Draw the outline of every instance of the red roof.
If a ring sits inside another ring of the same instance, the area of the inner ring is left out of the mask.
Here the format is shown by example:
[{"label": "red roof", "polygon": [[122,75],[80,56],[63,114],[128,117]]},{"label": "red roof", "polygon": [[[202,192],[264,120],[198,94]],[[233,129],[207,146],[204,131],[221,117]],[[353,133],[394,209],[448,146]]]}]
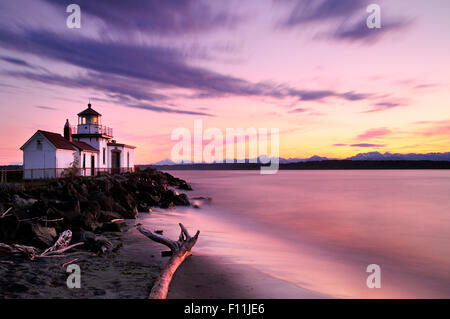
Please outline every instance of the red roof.
[{"label": "red roof", "polygon": [[78,148],[83,151],[93,152],[97,152],[99,151],[90,145],[84,142],[78,141],[72,141],[72,144],[76,146]]},{"label": "red roof", "polygon": [[75,141],[70,142],[60,134],[46,131],[39,130],[38,132],[40,133],[51,143],[58,149],[74,150],[78,149],[82,151],[94,152],[98,152],[98,150],[93,147],[85,142]]},{"label": "red roof", "polygon": [[71,142],[70,142],[61,135],[56,133],[49,132],[40,130],[37,131],[40,133],[51,143],[58,149],[75,150],[75,149]]}]

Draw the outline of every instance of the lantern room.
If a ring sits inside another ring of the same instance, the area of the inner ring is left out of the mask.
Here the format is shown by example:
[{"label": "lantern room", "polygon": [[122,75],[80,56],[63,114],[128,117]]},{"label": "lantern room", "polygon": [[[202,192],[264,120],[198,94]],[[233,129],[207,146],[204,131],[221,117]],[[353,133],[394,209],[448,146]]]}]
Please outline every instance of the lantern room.
[{"label": "lantern room", "polygon": [[101,114],[96,111],[92,108],[90,103],[89,102],[88,107],[88,108],[78,114],[78,125],[101,125]]}]

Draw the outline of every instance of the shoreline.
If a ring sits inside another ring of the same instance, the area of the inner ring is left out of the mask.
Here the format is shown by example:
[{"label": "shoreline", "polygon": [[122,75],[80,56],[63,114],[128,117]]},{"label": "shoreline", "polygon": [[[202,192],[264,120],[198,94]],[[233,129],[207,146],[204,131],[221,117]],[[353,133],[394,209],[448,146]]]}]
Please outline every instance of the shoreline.
[{"label": "shoreline", "polygon": [[[82,254],[58,258],[41,259],[30,261],[19,258],[13,260],[14,264],[0,263],[0,299],[141,299],[147,299],[153,284],[163,265],[168,261],[168,257],[162,257],[161,252],[167,250],[166,247],[150,240],[131,227],[127,232],[105,234],[112,241],[120,242],[123,246],[116,253],[103,256],[94,256],[90,254]],[[168,299],[262,299],[330,298],[330,297],[298,287],[293,284],[263,273],[250,266],[232,262],[227,258],[211,255],[197,254],[194,247],[193,255],[187,258],[174,275],[168,294]],[[76,258],[81,270],[81,289],[69,289],[66,285],[68,274],[62,265]],[[178,230],[175,224],[164,229],[168,233]],[[151,221],[151,214],[141,218],[137,221]],[[150,222],[150,226],[159,227],[160,225],[154,225]]]},{"label": "shoreline", "polygon": [[[200,247],[193,246],[192,255],[186,259],[174,275],[167,298],[172,299],[289,299],[333,298],[332,297],[303,288],[284,280],[276,278],[249,265],[233,261],[231,258],[213,254],[200,252],[195,249]],[[175,216],[168,216],[163,212],[156,212],[149,215],[140,215],[138,221],[150,229],[164,229],[164,234],[172,239],[179,232],[178,224],[179,218]],[[144,246],[139,246],[138,242],[142,243],[141,239],[137,239],[135,244],[128,245],[130,250],[134,250],[140,261],[144,261],[146,257],[142,254],[146,248],[145,243],[151,241],[141,235],[144,240]],[[152,249],[157,249],[160,257],[160,252],[166,250],[165,246],[152,242]],[[202,232],[198,241],[208,241],[207,232]],[[192,232],[197,225],[188,225]]]}]

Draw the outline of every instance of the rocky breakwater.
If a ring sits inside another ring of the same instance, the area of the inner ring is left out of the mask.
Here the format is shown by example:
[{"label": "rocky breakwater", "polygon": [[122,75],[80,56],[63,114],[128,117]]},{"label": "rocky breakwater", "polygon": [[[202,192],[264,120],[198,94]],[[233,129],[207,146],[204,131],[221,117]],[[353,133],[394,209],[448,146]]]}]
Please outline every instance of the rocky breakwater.
[{"label": "rocky breakwater", "polygon": [[149,168],[142,171],[117,175],[105,175],[97,177],[79,177],[55,180],[43,183],[39,186],[25,189],[21,184],[6,184],[0,185],[0,243],[27,245],[39,248],[45,248],[53,245],[59,234],[69,229],[73,234],[72,242],[81,241],[85,243],[84,247],[95,251],[104,250],[109,247],[107,240],[99,233],[114,231],[126,231],[127,223],[123,220],[136,218],[138,212],[151,211],[151,207],[171,208],[178,205],[188,206],[190,203],[186,194],[179,194],[174,188],[185,190],[191,190],[190,185],[183,180],[176,178],[169,174]]}]

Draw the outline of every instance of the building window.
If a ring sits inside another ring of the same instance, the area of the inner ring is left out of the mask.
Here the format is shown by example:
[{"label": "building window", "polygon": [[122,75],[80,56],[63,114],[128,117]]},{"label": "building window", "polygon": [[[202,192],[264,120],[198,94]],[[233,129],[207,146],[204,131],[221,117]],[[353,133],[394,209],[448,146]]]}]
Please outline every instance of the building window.
[{"label": "building window", "polygon": [[129,161],[130,159],[129,152],[127,152],[127,168],[129,168]]},{"label": "building window", "polygon": [[106,148],[103,148],[103,163],[105,166],[106,162]]},{"label": "building window", "polygon": [[37,149],[38,151],[42,151],[42,144],[41,140],[37,140]]},{"label": "building window", "polygon": [[83,154],[83,168],[86,168],[86,154]]}]

